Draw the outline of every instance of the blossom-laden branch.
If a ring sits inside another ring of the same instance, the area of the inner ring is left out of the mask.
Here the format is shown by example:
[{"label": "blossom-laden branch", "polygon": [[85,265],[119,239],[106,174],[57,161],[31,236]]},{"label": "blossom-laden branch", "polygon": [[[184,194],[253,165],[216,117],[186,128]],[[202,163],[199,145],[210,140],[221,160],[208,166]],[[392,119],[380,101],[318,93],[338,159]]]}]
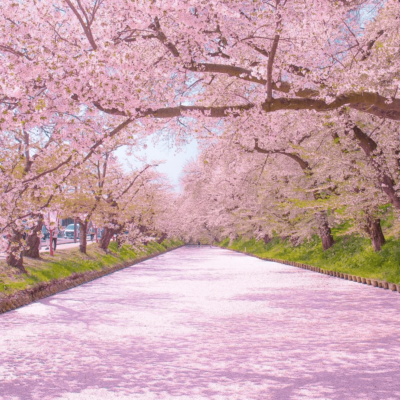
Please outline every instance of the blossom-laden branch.
[{"label": "blossom-laden branch", "polygon": [[[364,92],[358,93],[354,92],[341,95],[329,102],[320,99],[306,98],[274,98],[270,101],[266,101],[260,105],[261,109],[267,113],[278,111],[291,110],[295,111],[304,110],[311,110],[319,112],[324,112],[336,110],[345,106],[383,118],[400,121],[400,99],[396,99],[389,101],[378,93]],[[186,106],[168,107],[156,109],[139,109],[125,111],[115,108],[107,108],[102,106],[99,101],[93,104],[100,110],[108,114],[124,116],[134,115],[138,118],[148,117],[161,118],[167,118],[180,117],[191,112],[198,112],[205,117],[220,118],[231,116],[239,116],[244,112],[254,108],[255,104],[235,105],[221,107],[205,106]]]}]

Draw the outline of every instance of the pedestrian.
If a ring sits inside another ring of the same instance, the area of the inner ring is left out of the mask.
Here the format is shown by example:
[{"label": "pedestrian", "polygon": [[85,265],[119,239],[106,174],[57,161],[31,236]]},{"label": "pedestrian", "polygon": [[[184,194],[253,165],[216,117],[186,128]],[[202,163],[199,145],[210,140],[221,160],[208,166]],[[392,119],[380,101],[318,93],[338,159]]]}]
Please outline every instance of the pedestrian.
[{"label": "pedestrian", "polygon": [[58,226],[54,229],[53,234],[53,239],[52,237],[53,244],[53,248],[54,252],[56,250],[58,234],[59,232]]},{"label": "pedestrian", "polygon": [[198,247],[200,247],[200,241],[198,241]]}]

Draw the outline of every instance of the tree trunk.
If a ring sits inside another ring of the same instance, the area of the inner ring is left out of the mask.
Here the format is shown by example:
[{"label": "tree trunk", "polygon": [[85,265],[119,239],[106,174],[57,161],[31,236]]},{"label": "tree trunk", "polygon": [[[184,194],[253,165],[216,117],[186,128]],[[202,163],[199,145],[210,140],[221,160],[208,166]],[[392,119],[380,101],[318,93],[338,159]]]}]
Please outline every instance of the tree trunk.
[{"label": "tree trunk", "polygon": [[291,244],[293,247],[297,247],[299,244],[299,237],[297,236],[291,236],[290,239]]},{"label": "tree trunk", "polygon": [[265,234],[262,239],[265,244],[267,244],[272,241],[272,239],[269,235]]},{"label": "tree trunk", "polygon": [[332,247],[334,243],[335,243],[328,223],[327,214],[324,210],[315,214],[316,220],[318,224],[319,235],[321,239],[323,248],[324,252],[325,251],[331,247]]},{"label": "tree trunk", "polygon": [[77,239],[77,220],[75,217],[74,222],[74,243],[76,243]]},{"label": "tree trunk", "polygon": [[163,232],[159,237],[157,240],[157,243],[160,244],[166,239],[167,239],[168,236],[167,233]]},{"label": "tree trunk", "polygon": [[229,242],[228,247],[232,246],[234,241],[238,238],[238,235],[230,235],[229,238]]},{"label": "tree trunk", "polygon": [[400,209],[400,199],[396,192],[395,187],[395,183],[388,175],[384,174],[381,180],[381,185],[382,189],[389,198],[391,202],[396,209]]},{"label": "tree trunk", "polygon": [[367,217],[366,225],[365,229],[369,236],[371,240],[373,248],[375,252],[379,252],[381,249],[383,244],[385,244],[385,238],[381,227],[380,220],[381,219],[374,218],[370,216]]},{"label": "tree trunk", "polygon": [[103,234],[100,240],[100,248],[107,252],[108,248],[108,247],[112,238],[115,233],[115,230],[110,228],[106,228],[108,227],[104,228]]},{"label": "tree trunk", "polygon": [[27,239],[27,243],[28,249],[23,252],[24,256],[29,257],[35,259],[40,259],[40,255],[39,251],[41,246],[41,238],[37,235],[42,231],[43,223],[43,218],[44,217],[40,216],[36,225],[33,229],[33,233],[29,235]]},{"label": "tree trunk", "polygon": [[[393,179],[384,172],[384,168],[378,163],[377,164],[376,159],[371,156],[374,151],[378,148],[378,144],[372,139],[356,125],[353,127],[354,137],[368,158],[373,168],[377,171],[380,176],[379,183],[382,189],[388,197],[393,205],[396,209],[400,209],[400,198],[395,189],[396,184]],[[382,155],[382,149],[381,152]]]},{"label": "tree trunk", "polygon": [[21,250],[22,246],[22,233],[14,230],[12,236],[10,240],[10,245],[6,261],[9,266],[16,268],[23,273],[27,273],[23,265],[23,254]]},{"label": "tree trunk", "polygon": [[119,249],[121,249],[124,244],[126,240],[126,236],[124,232],[121,235],[121,233],[117,235],[116,239],[117,243],[118,250]]},{"label": "tree trunk", "polygon": [[86,254],[87,248],[87,232],[88,222],[85,220],[79,220],[80,241],[79,248],[80,252]]}]

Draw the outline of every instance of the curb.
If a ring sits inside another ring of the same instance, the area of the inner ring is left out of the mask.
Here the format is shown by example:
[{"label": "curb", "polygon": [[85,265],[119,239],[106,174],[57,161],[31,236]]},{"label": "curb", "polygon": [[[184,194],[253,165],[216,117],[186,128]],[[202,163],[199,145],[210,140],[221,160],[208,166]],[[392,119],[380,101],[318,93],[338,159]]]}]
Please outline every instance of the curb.
[{"label": "curb", "polygon": [[347,280],[369,285],[374,287],[386,289],[391,291],[400,293],[400,284],[396,284],[372,278],[366,278],[336,271],[321,268],[301,263],[296,262],[270,258],[265,258],[245,252],[231,249],[226,247],[218,246],[225,249],[257,258],[266,261],[276,262],[282,264],[300,268],[327,275]]},{"label": "curb", "polygon": [[185,245],[181,245],[161,252],[154,253],[148,256],[138,258],[134,260],[119,264],[112,267],[96,271],[89,271],[81,273],[74,273],[66,278],[41,283],[31,288],[23,290],[4,298],[0,299],[0,314],[8,312],[61,292],[81,285],[123,269],[174,250]]}]

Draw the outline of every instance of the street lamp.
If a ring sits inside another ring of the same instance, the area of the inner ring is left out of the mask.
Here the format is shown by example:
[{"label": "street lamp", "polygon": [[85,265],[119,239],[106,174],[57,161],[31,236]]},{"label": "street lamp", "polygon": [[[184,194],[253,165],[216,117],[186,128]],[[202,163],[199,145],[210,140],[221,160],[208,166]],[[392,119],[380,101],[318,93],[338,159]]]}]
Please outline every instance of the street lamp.
[{"label": "street lamp", "polygon": [[50,251],[50,255],[53,256],[54,255],[53,248],[53,234],[56,229],[58,225],[58,220],[57,211],[50,211],[45,215],[44,220],[45,225],[48,230],[49,230],[50,234],[50,246],[49,244]]}]

